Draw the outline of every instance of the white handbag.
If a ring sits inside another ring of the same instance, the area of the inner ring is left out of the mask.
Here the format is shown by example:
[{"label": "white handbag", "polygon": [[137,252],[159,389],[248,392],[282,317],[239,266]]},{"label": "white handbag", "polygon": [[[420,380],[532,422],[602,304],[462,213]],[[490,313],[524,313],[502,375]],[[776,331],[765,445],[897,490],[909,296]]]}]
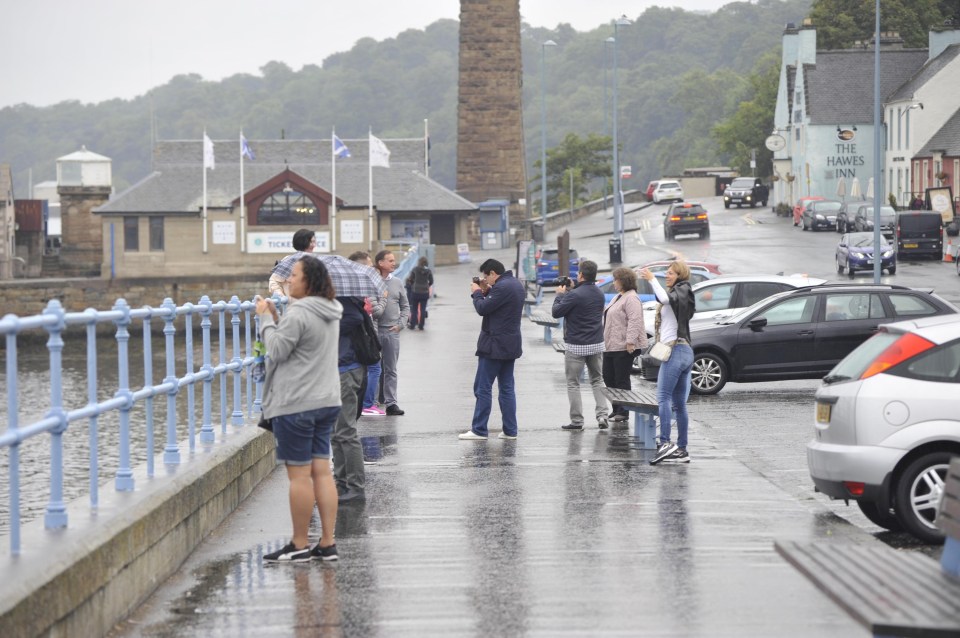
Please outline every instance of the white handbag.
[{"label": "white handbag", "polygon": [[662,362],[669,360],[672,352],[672,346],[670,346],[658,341],[649,350],[648,354],[655,359]]}]

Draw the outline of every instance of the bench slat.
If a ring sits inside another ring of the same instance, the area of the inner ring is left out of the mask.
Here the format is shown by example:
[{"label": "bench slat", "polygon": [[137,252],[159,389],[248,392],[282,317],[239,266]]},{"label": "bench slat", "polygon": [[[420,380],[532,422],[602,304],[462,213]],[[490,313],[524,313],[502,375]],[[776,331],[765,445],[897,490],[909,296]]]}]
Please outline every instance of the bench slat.
[{"label": "bench slat", "polygon": [[854,618],[873,632],[910,636],[956,636],[960,630],[960,583],[948,578],[933,559],[915,552],[894,550],[884,545],[863,546],[843,544],[780,542],[774,543],[778,552]]},{"label": "bench slat", "polygon": [[644,407],[657,406],[658,404],[655,393],[643,389],[639,389],[630,391],[617,388],[611,388],[607,387],[602,390],[607,399],[612,403],[632,407]]},{"label": "bench slat", "polygon": [[544,312],[539,311],[537,312],[531,312],[530,319],[536,324],[554,327],[559,326],[559,320]]}]

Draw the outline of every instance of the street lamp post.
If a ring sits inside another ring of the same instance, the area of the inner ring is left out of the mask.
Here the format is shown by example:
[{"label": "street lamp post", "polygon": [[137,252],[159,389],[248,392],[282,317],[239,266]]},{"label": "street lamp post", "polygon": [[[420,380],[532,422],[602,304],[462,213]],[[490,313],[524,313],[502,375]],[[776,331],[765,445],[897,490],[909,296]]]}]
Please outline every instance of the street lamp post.
[{"label": "street lamp post", "polygon": [[[604,88],[603,111],[604,115],[603,130],[604,136],[609,131],[608,118],[609,101],[608,94],[608,69],[609,65],[608,56],[608,45],[615,44],[615,40],[612,36],[604,39],[603,54],[604,76]],[[604,210],[607,206],[607,184],[604,180]]]},{"label": "street lamp post", "polygon": [[619,45],[618,30],[620,26],[630,25],[631,21],[624,15],[614,21],[614,38],[613,79],[613,108],[612,117],[613,147],[614,218],[614,232],[620,243],[621,257],[623,249],[624,229],[624,215],[621,188],[620,166],[618,144],[618,53]]},{"label": "street lamp post", "polygon": [[545,51],[548,46],[557,46],[553,40],[548,40],[542,44],[541,51],[541,119],[540,125],[541,130],[541,220],[543,223],[543,231],[546,232],[547,199],[546,154],[546,118],[545,95]]},{"label": "street lamp post", "polygon": [[881,196],[882,186],[881,147],[882,143],[881,124],[880,79],[880,50],[881,46],[880,19],[880,0],[875,1],[875,43],[874,70],[875,74],[874,83],[874,187],[873,200],[874,234],[874,266],[873,271],[874,283],[880,283],[881,275],[882,256],[880,250],[881,246],[880,213],[883,200]]}]

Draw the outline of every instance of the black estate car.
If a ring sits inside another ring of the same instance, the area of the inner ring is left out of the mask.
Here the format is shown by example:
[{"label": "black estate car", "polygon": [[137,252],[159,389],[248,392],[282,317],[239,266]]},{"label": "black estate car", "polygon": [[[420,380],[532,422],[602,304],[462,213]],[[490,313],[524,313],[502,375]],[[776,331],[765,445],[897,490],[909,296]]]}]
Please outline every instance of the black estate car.
[{"label": "black estate car", "polygon": [[[821,378],[849,353],[875,333],[878,325],[906,319],[960,312],[958,308],[929,291],[882,284],[825,284],[783,292],[770,297],[716,324],[690,325],[694,352],[691,392],[702,395],[715,394],[728,382],[748,382]],[[642,362],[644,369],[659,362],[645,355]]]},{"label": "black estate car", "polygon": [[664,231],[665,239],[672,240],[677,234],[696,234],[701,238],[709,238],[710,234],[709,220],[707,212],[702,205],[696,202],[672,203],[669,208],[664,214]]}]

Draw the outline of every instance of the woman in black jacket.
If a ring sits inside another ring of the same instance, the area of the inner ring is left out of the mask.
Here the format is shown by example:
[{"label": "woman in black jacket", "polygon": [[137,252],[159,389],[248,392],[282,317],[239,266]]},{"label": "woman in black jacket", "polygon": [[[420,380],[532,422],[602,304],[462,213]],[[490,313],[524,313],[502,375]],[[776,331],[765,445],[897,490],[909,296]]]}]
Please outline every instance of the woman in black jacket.
[{"label": "woman in black jacket", "polygon": [[[686,449],[688,428],[687,400],[690,389],[693,355],[689,323],[696,310],[695,300],[689,281],[690,269],[683,261],[675,261],[668,269],[665,277],[668,289],[664,290],[651,272],[644,268],[640,274],[650,282],[660,303],[657,310],[655,329],[657,341],[671,347],[670,357],[660,365],[657,386],[657,398],[659,406],[660,440],[656,454],[651,464],[663,462],[689,463],[689,456]],[[676,412],[678,436],[675,444],[671,440],[671,422],[674,410]]]}]

